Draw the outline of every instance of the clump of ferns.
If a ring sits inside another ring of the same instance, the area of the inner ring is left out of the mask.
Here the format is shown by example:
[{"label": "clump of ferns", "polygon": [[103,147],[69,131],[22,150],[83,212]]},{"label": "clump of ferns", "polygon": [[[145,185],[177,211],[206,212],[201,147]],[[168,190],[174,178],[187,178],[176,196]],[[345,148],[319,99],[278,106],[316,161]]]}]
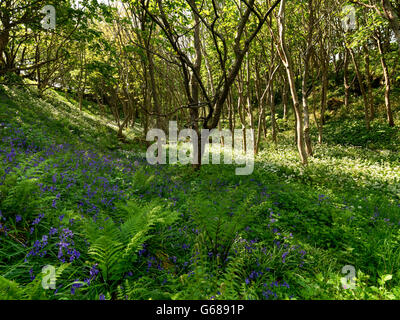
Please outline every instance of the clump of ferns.
[{"label": "clump of ferns", "polygon": [[177,214],[162,207],[151,204],[144,206],[140,206],[132,200],[124,204],[117,204],[117,210],[120,216],[125,215],[125,221],[121,223],[115,222],[109,217],[98,218],[96,222],[89,223],[85,225],[87,238],[90,244],[89,253],[99,267],[101,276],[108,292],[114,292],[124,275],[135,269],[139,254],[138,253],[142,248],[144,243],[152,237],[154,228],[159,224],[172,224],[177,217]]}]

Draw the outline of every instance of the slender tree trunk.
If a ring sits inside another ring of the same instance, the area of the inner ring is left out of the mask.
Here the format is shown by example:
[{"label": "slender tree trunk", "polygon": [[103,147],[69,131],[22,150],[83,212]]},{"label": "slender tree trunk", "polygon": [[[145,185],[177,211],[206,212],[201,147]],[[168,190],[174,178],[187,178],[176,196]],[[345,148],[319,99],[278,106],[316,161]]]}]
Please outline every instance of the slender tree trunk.
[{"label": "slender tree trunk", "polygon": [[367,93],[366,93],[364,85],[363,80],[359,67],[358,63],[355,58],[354,52],[352,48],[349,48],[349,50],[355,69],[361,92],[363,97],[364,102],[365,120],[365,124],[368,131],[370,128],[370,124],[369,107]]},{"label": "slender tree trunk", "polygon": [[375,38],[377,42],[378,48],[380,55],[380,60],[383,71],[385,82],[385,101],[386,113],[387,119],[389,126],[394,127],[394,121],[392,112],[391,107],[391,102],[390,98],[391,86],[390,78],[388,68],[386,62],[381,40],[379,35],[378,34]]},{"label": "slender tree trunk", "polygon": [[345,101],[344,99],[345,108],[346,112],[349,112],[350,94],[350,87],[348,70],[349,64],[349,52],[347,48],[345,48],[344,61],[344,83]]},{"label": "slender tree trunk", "polygon": [[[249,53],[247,53],[246,56],[247,56],[246,69],[246,84],[247,88],[246,93],[246,97],[247,113],[249,117],[249,121],[250,129],[253,130],[254,130],[254,120],[252,107],[251,98],[251,92],[250,79],[251,81],[250,75],[251,71],[250,70],[250,60]],[[253,141],[253,145],[255,142],[256,141]]]},{"label": "slender tree trunk", "polygon": [[[4,74],[7,70],[7,62],[8,62],[5,57],[6,57],[7,53],[7,47],[10,40],[10,33],[11,29],[10,22],[11,24],[9,13],[8,15],[8,10],[5,10],[0,16],[1,18],[2,30],[0,30],[0,75]],[[11,5],[11,1],[7,0],[9,1],[6,1],[6,6]]]},{"label": "slender tree trunk", "polygon": [[293,71],[293,66],[291,57],[286,45],[285,34],[285,10],[286,0],[282,0],[281,3],[279,12],[278,17],[279,37],[281,50],[279,50],[282,61],[286,69],[287,74],[292,97],[294,110],[296,118],[297,145],[300,157],[302,164],[306,165],[308,163],[306,150],[305,149],[304,134],[303,123],[303,119],[296,88],[295,79]]},{"label": "slender tree trunk", "polygon": [[321,103],[321,116],[320,114],[322,126],[323,125],[325,125],[326,121],[325,116],[327,105],[328,82],[328,74],[329,68],[327,60],[327,54],[324,47],[321,49],[322,61],[321,66],[322,76]]},{"label": "slender tree trunk", "polygon": [[257,134],[255,144],[255,154],[258,154],[260,141],[261,140],[262,124],[262,119],[265,115],[264,108],[264,103],[261,99],[262,95],[261,90],[261,80],[259,66],[256,62],[255,67],[255,72],[256,76],[255,80],[256,92],[256,96],[258,103],[258,113],[257,130]]},{"label": "slender tree trunk", "polygon": [[323,138],[323,127],[321,119],[318,119],[316,113],[316,89],[314,84],[313,83],[312,90],[312,104],[314,120],[316,124],[318,131],[318,143],[321,144],[322,144]]},{"label": "slender tree trunk", "polygon": [[246,145],[247,147],[246,140],[246,114],[243,99],[244,101],[243,92],[243,82],[241,78],[239,75],[238,80],[238,109],[239,117],[241,124],[242,133],[243,137],[243,149],[245,153],[247,150]]},{"label": "slender tree trunk", "polygon": [[364,47],[364,54],[365,64],[366,74],[367,92],[367,96],[370,114],[370,118],[371,122],[374,118],[375,116],[375,110],[373,100],[373,96],[371,80],[370,63],[369,49],[367,44],[365,44]]},{"label": "slender tree trunk", "polygon": [[87,70],[83,67],[85,67],[85,47],[82,48],[80,59],[81,57],[80,66],[80,71],[78,88],[79,94],[79,108],[82,113],[83,95],[85,90],[87,77]]},{"label": "slender tree trunk", "polygon": [[235,107],[233,99],[232,89],[231,89],[228,96],[230,108],[228,109],[230,110],[229,115],[229,123],[230,129],[232,133],[232,147],[234,147],[235,136],[235,132],[234,130],[236,127],[236,122]]},{"label": "slender tree trunk", "polygon": [[288,82],[283,73],[282,78],[283,83],[282,94],[283,112],[283,120],[287,121],[288,117]]},{"label": "slender tree trunk", "polygon": [[258,154],[260,142],[261,141],[262,125],[263,118],[265,118],[265,100],[263,99],[259,101],[260,105],[260,109],[259,113],[258,126],[256,142],[255,149],[255,154]]},{"label": "slender tree trunk", "polygon": [[[194,71],[191,76],[191,92],[193,104],[199,104],[199,83],[194,73],[200,75],[202,60],[201,30],[200,19],[193,11],[193,16],[195,24],[194,33],[194,44],[196,55],[194,65]],[[196,105],[190,109],[190,113],[192,129],[197,132],[198,139],[196,147],[194,140],[193,143],[194,156],[197,161],[194,165],[194,167],[196,170],[200,169],[202,160],[202,141],[200,132],[199,127],[199,107]],[[196,7],[195,0],[189,0],[192,6]]]},{"label": "slender tree trunk", "polygon": [[271,118],[271,128],[272,140],[275,145],[277,144],[277,131],[276,112],[275,99],[273,83],[272,81],[271,84],[269,91],[270,112]]},{"label": "slender tree trunk", "polygon": [[157,91],[156,81],[155,80],[154,65],[153,54],[148,51],[150,50],[146,50],[148,62],[148,66],[150,78],[150,82],[153,101],[153,111],[156,115],[156,127],[160,129],[162,129],[162,123],[160,116],[159,117],[160,112],[160,108],[159,99]]},{"label": "slender tree trunk", "polygon": [[307,29],[308,34],[306,46],[306,51],[304,59],[304,68],[302,82],[302,97],[304,120],[304,136],[306,147],[306,151],[308,156],[312,156],[313,154],[311,139],[310,134],[310,125],[308,103],[308,94],[307,83],[309,78],[309,74],[310,62],[312,51],[312,46],[314,27],[314,19],[313,2],[312,0],[308,0],[309,13],[308,30]]}]

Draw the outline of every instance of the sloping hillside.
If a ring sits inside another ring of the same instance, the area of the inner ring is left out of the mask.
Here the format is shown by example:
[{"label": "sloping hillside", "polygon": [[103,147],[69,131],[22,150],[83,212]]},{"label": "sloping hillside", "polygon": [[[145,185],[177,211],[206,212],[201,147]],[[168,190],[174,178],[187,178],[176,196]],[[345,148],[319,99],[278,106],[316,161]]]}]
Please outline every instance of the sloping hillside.
[{"label": "sloping hillside", "polygon": [[[395,151],[385,150],[379,152],[364,148],[338,145],[335,141],[316,147],[314,157],[307,168],[299,167],[291,131],[283,131],[280,137],[285,143],[279,147],[269,146],[258,156],[255,173],[247,177],[236,176],[230,165],[206,166],[197,174],[188,166],[148,166],[136,144],[117,143],[115,129],[109,119],[90,113],[89,105],[82,114],[76,105],[52,90],[44,99],[38,98],[32,89],[6,88],[1,92],[0,155],[0,298],[5,299],[242,299],[306,299],[399,298],[400,242],[399,161]],[[357,286],[355,290],[342,290],[342,268],[347,265],[354,266],[357,273]],[[57,275],[55,289],[44,290],[41,280],[54,271]]]}]

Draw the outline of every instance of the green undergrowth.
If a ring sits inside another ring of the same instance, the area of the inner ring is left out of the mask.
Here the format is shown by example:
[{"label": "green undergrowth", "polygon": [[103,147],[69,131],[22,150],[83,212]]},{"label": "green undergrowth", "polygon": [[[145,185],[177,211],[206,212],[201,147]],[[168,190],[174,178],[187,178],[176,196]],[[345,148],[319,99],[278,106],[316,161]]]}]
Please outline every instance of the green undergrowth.
[{"label": "green undergrowth", "polygon": [[[342,122],[328,121],[325,131],[325,141],[322,145],[314,144],[314,154],[307,167],[300,166],[291,130],[280,132],[278,147],[267,141],[256,159],[254,174],[248,176],[235,176],[235,165],[204,165],[198,173],[190,167],[181,165],[149,166],[141,155],[144,149],[132,143],[122,145],[117,142],[115,128],[110,120],[97,114],[86,105],[81,113],[75,102],[54,91],[39,99],[31,89],[3,88],[0,104],[0,182],[0,298],[5,299],[312,299],[400,299],[400,165],[398,155],[398,132],[377,122],[368,133],[352,121]],[[356,274],[355,289],[344,289],[342,281],[344,266],[353,266]],[[48,273],[42,271],[45,266],[55,267],[55,289],[44,289],[42,284]]]}]

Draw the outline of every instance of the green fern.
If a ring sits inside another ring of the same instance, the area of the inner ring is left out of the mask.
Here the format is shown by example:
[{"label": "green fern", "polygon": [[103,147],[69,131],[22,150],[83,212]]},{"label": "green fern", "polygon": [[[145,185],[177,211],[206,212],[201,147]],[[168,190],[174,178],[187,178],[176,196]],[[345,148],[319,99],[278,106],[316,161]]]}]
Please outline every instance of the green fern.
[{"label": "green fern", "polygon": [[15,282],[7,279],[1,276],[0,277],[0,300],[20,300],[24,299],[25,295],[25,293],[23,289],[19,287],[19,285]]},{"label": "green fern", "polygon": [[176,218],[178,214],[165,211],[159,206],[155,207],[151,205],[140,207],[134,201],[130,201],[126,204],[117,206],[120,215],[126,214],[127,218],[125,222],[120,226],[109,219],[103,222],[101,228],[95,223],[87,225],[87,235],[91,244],[89,253],[99,265],[104,281],[109,284],[122,278],[124,274],[132,269],[133,265],[137,258],[137,252],[141,249],[143,244],[151,237],[151,230],[156,224],[165,223],[172,223]]},{"label": "green fern", "polygon": [[212,252],[214,257],[217,257],[223,263],[227,257],[232,246],[240,231],[244,229],[255,217],[249,209],[254,198],[253,193],[247,196],[236,209],[232,213],[230,208],[231,204],[228,199],[222,198],[212,201],[208,199],[197,200],[190,205],[196,224],[200,226],[203,236],[198,238],[201,243],[201,247],[205,247],[208,252]]},{"label": "green fern", "polygon": [[131,282],[127,280],[123,283],[123,286],[119,286],[117,290],[117,296],[119,300],[171,300],[171,294],[167,292],[162,291],[161,288],[155,288],[150,285],[154,282],[150,278],[146,277],[142,277],[139,281]]}]

